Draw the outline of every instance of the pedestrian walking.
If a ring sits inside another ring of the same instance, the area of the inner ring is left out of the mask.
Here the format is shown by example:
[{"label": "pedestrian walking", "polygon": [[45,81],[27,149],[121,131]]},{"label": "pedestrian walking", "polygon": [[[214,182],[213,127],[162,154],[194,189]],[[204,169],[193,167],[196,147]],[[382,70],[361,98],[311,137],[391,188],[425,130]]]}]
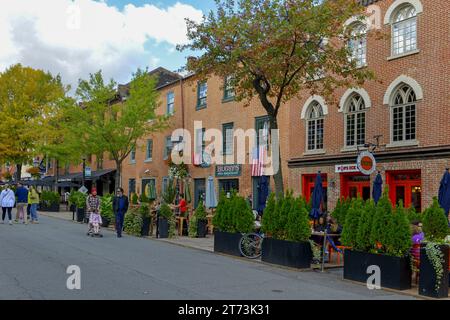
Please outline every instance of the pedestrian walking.
[{"label": "pedestrian walking", "polygon": [[0,204],[2,208],[2,220],[1,222],[3,225],[5,221],[6,213],[8,213],[9,224],[12,225],[12,208],[14,207],[15,201],[15,196],[14,192],[10,189],[9,185],[6,185],[5,189],[0,193]]},{"label": "pedestrian walking", "polygon": [[38,214],[37,209],[39,202],[39,194],[34,186],[31,186],[28,195],[28,204],[30,208],[31,223],[36,224],[40,223],[39,222]]},{"label": "pedestrian walking", "polygon": [[127,211],[128,211],[129,203],[128,197],[123,194],[123,192],[124,192],[122,188],[118,188],[117,191],[116,195],[113,200],[113,210],[115,215],[116,227],[117,237],[120,238],[122,237],[123,226],[124,222],[124,218]]},{"label": "pedestrian walking", "polygon": [[21,183],[18,183],[18,188],[16,189],[17,205],[16,217],[15,222],[17,223],[22,222],[20,223],[28,224],[27,214],[26,209],[28,205],[28,189],[24,187]]},{"label": "pedestrian walking", "polygon": [[87,197],[86,202],[87,218],[89,218],[90,214],[95,213],[99,213],[100,211],[100,207],[101,201],[99,197],[97,195],[97,190],[94,186],[91,190],[91,194]]}]

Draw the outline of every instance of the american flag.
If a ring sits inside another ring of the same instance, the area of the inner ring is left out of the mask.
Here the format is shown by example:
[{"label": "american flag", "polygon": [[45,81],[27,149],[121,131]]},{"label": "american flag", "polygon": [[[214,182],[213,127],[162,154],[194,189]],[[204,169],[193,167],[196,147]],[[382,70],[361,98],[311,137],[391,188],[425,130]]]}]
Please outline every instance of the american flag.
[{"label": "american flag", "polygon": [[266,153],[266,149],[265,146],[258,146],[260,147],[255,147],[253,150],[252,163],[252,176],[255,177],[259,177],[264,175],[264,162]]}]

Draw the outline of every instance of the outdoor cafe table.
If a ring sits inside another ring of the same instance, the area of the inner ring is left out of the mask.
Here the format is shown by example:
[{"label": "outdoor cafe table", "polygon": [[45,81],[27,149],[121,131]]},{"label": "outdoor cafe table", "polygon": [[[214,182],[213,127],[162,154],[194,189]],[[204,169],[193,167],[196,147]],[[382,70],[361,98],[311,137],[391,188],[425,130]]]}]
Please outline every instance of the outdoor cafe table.
[{"label": "outdoor cafe table", "polygon": [[327,236],[330,237],[338,237],[342,235],[338,234],[329,234],[326,232],[312,232],[311,236],[322,237],[324,238],[323,243],[323,247],[321,261],[321,272],[324,272],[325,254],[326,250]]}]

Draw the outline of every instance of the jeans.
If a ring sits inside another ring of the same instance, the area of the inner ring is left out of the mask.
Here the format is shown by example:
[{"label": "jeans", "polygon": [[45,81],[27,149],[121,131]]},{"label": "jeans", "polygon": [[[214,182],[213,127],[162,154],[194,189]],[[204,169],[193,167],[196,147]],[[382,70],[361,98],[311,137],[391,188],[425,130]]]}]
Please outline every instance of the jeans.
[{"label": "jeans", "polygon": [[2,216],[2,220],[5,221],[5,217],[7,212],[8,212],[8,216],[10,223],[12,220],[12,207],[2,207],[2,212],[3,210]]},{"label": "jeans", "polygon": [[38,217],[37,208],[38,204],[36,203],[32,204],[31,205],[30,212],[31,216],[31,220],[34,221],[38,221]]},{"label": "jeans", "polygon": [[116,226],[116,231],[118,236],[121,236],[122,234],[124,221],[124,217],[125,213],[123,212],[116,212],[115,216]]}]

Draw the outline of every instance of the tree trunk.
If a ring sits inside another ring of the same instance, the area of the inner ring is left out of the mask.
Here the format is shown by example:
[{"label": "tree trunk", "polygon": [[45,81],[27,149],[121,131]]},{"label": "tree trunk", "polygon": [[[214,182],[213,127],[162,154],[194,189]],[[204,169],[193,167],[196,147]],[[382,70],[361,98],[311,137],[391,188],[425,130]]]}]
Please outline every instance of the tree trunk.
[{"label": "tree trunk", "polygon": [[17,183],[21,180],[21,176],[22,164],[16,164],[15,182]]},{"label": "tree trunk", "polygon": [[[278,160],[279,164],[278,167],[278,171],[276,171],[273,177],[275,185],[275,192],[277,196],[280,196],[284,194],[283,174],[282,173],[281,151],[280,143],[278,141],[278,146],[279,150],[278,155]],[[274,116],[269,114],[270,128],[271,130],[275,130],[279,129],[277,121],[277,118]],[[280,139],[279,135],[277,139]],[[272,142],[272,148],[273,146],[273,140]],[[271,160],[274,161],[274,159]]]},{"label": "tree trunk", "polygon": [[54,191],[57,192],[58,192],[58,188],[59,172],[59,162],[60,161],[56,160],[55,169],[56,170],[55,173],[55,182],[54,189],[55,187]]},{"label": "tree trunk", "polygon": [[115,187],[116,191],[119,187],[122,187],[122,180],[121,182],[122,177],[121,173],[122,169],[122,162],[116,161],[116,168],[115,183]]}]

